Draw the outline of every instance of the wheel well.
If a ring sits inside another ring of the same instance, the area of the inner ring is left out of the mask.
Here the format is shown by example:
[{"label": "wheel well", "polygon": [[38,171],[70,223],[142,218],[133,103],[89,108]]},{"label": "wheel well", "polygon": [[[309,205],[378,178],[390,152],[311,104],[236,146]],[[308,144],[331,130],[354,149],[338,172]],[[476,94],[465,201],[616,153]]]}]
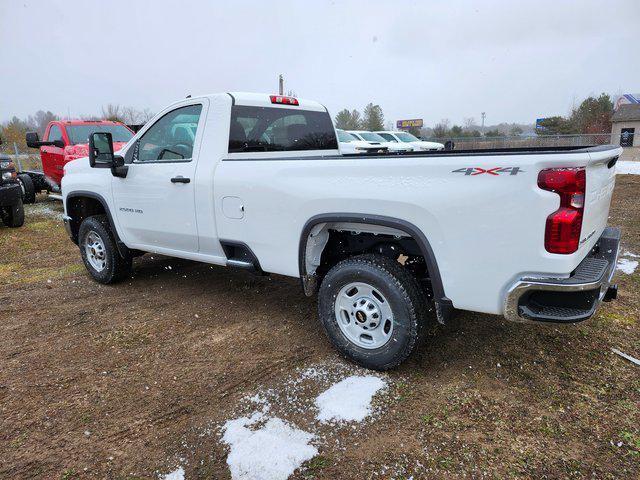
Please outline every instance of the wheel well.
[{"label": "wheel well", "polygon": [[367,253],[380,254],[396,260],[413,273],[434,301],[438,320],[443,323],[453,312],[452,301],[446,297],[435,255],[425,235],[411,223],[391,217],[345,213],[319,215],[310,219],[303,229],[300,241],[299,260],[300,275],[304,292],[308,296],[315,294],[324,275],[337,263],[351,256]]},{"label": "wheel well", "polygon": [[315,276],[319,282],[334,265],[347,258],[358,255],[369,253],[374,253],[382,255],[397,261],[412,271],[418,279],[423,280],[428,284],[429,275],[424,257],[416,240],[400,230],[371,224],[355,224],[332,222],[318,224],[311,230],[305,250],[305,275],[310,276]]},{"label": "wheel well", "polygon": [[69,220],[73,242],[78,243],[78,234],[81,223],[86,218],[90,216],[103,214],[107,213],[104,206],[101,201],[93,197],[81,196],[75,196],[67,199],[66,213],[71,219]]}]

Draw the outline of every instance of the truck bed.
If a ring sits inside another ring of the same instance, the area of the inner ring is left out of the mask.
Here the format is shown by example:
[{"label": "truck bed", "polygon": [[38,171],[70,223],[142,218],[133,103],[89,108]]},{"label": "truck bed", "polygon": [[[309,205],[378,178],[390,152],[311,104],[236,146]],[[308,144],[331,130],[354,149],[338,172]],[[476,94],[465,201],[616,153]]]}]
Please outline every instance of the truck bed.
[{"label": "truck bed", "polygon": [[616,145],[599,145],[595,146],[573,146],[539,147],[505,148],[483,149],[451,150],[407,152],[370,153],[358,154],[346,154],[341,156],[349,157],[372,156],[418,156],[441,157],[470,156],[482,156],[511,155],[515,154],[522,155],[568,153],[574,153],[597,152],[606,151],[618,148]]},{"label": "truck bed", "polygon": [[[313,156],[307,155],[296,158],[300,160],[339,159],[343,158],[354,159],[360,158],[395,157],[420,157],[424,156],[433,157],[488,156],[525,155],[564,154],[578,153],[577,154],[609,151],[620,147],[613,145],[599,145],[595,146],[573,146],[539,147],[507,148],[454,150],[425,151],[372,153],[318,155]],[[279,152],[264,151],[264,152],[255,151],[247,152],[254,155],[261,153],[269,156],[263,160],[278,160],[280,157],[273,156]],[[261,160],[262,158],[254,156],[246,158],[232,157],[224,159],[226,161],[252,161]],[[283,156],[282,160],[291,160],[291,156]]]}]

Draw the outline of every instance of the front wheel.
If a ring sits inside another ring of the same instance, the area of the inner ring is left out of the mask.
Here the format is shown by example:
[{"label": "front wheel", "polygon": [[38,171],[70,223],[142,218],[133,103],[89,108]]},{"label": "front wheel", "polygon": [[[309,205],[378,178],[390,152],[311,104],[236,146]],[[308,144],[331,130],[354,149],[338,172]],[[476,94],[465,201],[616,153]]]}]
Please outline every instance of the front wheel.
[{"label": "front wheel", "polygon": [[0,216],[4,224],[8,227],[13,228],[17,228],[23,226],[25,217],[24,214],[24,208],[22,200],[19,200],[16,204],[5,207],[0,207]]},{"label": "front wheel", "polygon": [[379,255],[361,255],[344,260],[332,268],[324,278],[319,293],[319,316],[328,337],[341,354],[365,367],[380,370],[386,370],[397,366],[405,360],[424,339],[427,321],[426,297],[415,277],[395,260]]},{"label": "front wheel", "polygon": [[86,268],[93,278],[97,281],[104,284],[114,283],[128,276],[131,269],[132,260],[130,256],[124,257],[119,252],[106,215],[96,215],[84,219],[79,230],[79,246],[82,258]]}]

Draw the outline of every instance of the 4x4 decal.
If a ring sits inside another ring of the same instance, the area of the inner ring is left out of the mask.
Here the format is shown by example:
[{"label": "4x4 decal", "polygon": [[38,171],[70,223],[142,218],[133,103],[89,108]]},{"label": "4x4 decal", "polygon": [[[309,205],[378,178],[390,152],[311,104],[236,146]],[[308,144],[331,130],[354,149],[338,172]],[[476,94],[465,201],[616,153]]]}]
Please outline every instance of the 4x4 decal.
[{"label": "4x4 decal", "polygon": [[519,168],[521,167],[497,167],[486,169],[478,167],[466,167],[451,171],[454,173],[463,173],[468,176],[473,175],[488,174],[497,176],[504,173],[508,173],[511,175],[516,175],[519,173],[523,173],[525,172]]}]

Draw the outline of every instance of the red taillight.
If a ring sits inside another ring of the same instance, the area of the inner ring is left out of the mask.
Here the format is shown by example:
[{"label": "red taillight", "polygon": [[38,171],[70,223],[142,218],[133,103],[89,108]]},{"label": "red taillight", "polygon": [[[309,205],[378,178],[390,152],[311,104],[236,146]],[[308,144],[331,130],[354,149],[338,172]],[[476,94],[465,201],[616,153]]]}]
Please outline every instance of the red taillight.
[{"label": "red taillight", "polygon": [[560,208],[549,216],[546,221],[545,242],[545,248],[549,253],[566,254],[572,253],[578,250],[581,231],[584,208],[586,185],[586,175],[585,168],[579,168],[547,169],[540,172],[538,178],[538,185],[541,189],[557,193],[560,197]]},{"label": "red taillight", "polygon": [[299,103],[297,99],[293,97],[280,96],[276,95],[271,95],[270,97],[271,103],[276,104],[281,104],[288,105],[299,106]]}]

